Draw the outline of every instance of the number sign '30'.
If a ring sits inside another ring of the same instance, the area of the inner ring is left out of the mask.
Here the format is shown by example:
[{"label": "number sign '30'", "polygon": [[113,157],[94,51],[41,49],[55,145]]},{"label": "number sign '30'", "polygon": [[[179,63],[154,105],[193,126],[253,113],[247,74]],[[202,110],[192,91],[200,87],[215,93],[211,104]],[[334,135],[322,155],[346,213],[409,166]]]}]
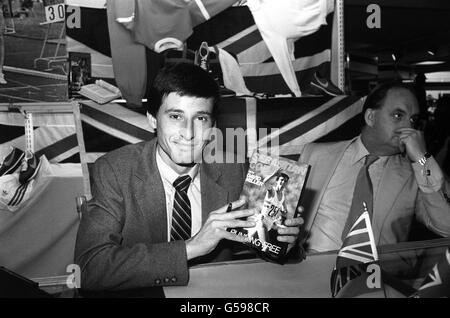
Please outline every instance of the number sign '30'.
[{"label": "number sign '30'", "polygon": [[46,22],[49,23],[64,21],[65,17],[65,8],[64,4],[58,4],[54,5],[46,6],[45,8]]}]

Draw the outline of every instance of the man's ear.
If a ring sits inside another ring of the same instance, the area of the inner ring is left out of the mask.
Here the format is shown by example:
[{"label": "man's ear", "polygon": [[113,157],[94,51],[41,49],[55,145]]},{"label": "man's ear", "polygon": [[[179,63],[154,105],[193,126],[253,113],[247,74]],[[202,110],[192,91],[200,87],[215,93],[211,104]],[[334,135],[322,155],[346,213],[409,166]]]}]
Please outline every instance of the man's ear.
[{"label": "man's ear", "polygon": [[372,127],[374,126],[375,120],[375,112],[376,110],[371,108],[367,108],[364,114],[364,119],[367,126]]},{"label": "man's ear", "polygon": [[157,129],[157,121],[155,117],[151,114],[148,112],[147,111],[146,115],[149,122],[150,129],[152,133],[155,133]]}]

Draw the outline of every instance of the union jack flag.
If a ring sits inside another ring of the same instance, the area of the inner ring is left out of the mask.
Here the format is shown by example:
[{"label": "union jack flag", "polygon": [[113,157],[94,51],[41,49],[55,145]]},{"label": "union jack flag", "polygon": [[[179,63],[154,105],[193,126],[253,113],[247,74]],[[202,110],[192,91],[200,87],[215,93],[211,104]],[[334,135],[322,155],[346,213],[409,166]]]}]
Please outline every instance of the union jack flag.
[{"label": "union jack flag", "polygon": [[349,232],[344,241],[342,246],[337,255],[336,264],[331,277],[331,287],[332,297],[351,297],[374,292],[382,289],[381,271],[378,254],[374,238],[369,214],[364,203],[364,211],[351,227]]},{"label": "union jack flag", "polygon": [[418,291],[412,296],[418,298],[446,298],[450,297],[450,247],[446,249],[445,254],[433,267],[424,280],[421,286]]}]

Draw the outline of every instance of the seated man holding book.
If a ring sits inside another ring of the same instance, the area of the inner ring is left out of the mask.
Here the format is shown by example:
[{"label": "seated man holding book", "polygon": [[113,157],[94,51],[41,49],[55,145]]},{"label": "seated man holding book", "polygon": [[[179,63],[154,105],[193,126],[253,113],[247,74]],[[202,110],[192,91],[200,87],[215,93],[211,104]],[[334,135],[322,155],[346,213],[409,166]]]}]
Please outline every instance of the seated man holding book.
[{"label": "seated man holding book", "polygon": [[[243,164],[211,163],[202,162],[203,151],[209,138],[202,133],[215,125],[220,90],[214,80],[199,67],[187,63],[164,67],[158,74],[152,85],[149,101],[148,115],[151,126],[156,127],[157,139],[123,147],[98,159],[93,170],[92,199],[87,202],[78,232],[75,250],[75,262],[81,266],[81,287],[91,290],[112,290],[169,285],[187,285],[189,278],[188,269],[191,264],[203,262],[230,260],[232,245],[247,239],[229,232],[228,228],[252,227],[255,223],[241,219],[252,215],[254,211],[242,208],[245,201],[239,200],[247,170]],[[286,227],[278,231],[279,242],[296,243],[302,218],[293,218],[285,222]]]}]

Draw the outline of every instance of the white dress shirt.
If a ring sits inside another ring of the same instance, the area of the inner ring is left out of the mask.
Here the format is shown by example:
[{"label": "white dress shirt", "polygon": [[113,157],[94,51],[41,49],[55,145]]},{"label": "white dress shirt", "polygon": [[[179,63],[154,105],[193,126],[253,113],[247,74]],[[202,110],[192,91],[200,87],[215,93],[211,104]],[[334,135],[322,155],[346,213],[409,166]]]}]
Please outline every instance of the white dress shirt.
[{"label": "white dress shirt", "polygon": [[[187,173],[192,179],[191,183],[188,189],[187,193],[191,206],[191,237],[195,235],[201,228],[202,224],[201,194],[201,192],[199,165],[197,164]],[[167,225],[168,241],[170,241],[170,236],[172,221],[173,205],[175,190],[173,183],[180,175],[173,170],[170,166],[165,163],[159,153],[159,148],[156,152],[156,163],[163,182],[166,203],[167,219]]]}]

